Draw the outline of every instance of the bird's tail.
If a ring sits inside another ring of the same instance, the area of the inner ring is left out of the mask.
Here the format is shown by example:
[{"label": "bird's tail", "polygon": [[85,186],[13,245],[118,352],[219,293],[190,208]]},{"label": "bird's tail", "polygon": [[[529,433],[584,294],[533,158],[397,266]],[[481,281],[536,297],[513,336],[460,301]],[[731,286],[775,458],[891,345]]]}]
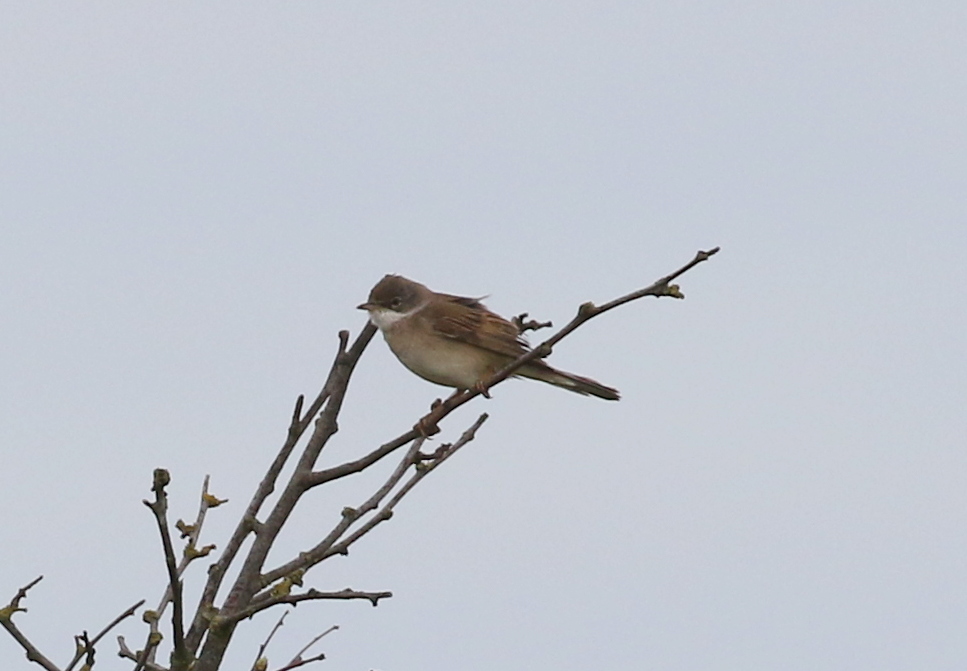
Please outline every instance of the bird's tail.
[{"label": "bird's tail", "polygon": [[607,400],[619,400],[620,396],[618,389],[609,387],[591,379],[556,369],[542,362],[537,362],[536,365],[528,365],[516,372],[520,376],[538,380],[584,395],[590,395]]}]

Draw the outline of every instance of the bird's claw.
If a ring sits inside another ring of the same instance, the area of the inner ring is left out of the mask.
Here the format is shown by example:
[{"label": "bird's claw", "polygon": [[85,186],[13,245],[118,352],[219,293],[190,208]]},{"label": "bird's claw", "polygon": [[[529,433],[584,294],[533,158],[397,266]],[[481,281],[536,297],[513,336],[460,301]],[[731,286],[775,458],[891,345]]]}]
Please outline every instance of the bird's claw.
[{"label": "bird's claw", "polygon": [[492,398],[489,392],[489,386],[485,385],[483,381],[479,381],[473,386],[472,390],[480,394],[484,397],[488,399]]}]

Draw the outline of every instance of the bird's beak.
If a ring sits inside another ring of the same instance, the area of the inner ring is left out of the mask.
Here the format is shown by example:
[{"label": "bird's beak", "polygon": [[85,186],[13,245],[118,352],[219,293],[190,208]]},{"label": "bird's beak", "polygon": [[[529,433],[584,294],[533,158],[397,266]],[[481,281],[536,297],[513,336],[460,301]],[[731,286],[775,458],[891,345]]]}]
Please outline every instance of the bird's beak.
[{"label": "bird's beak", "polygon": [[366,302],[356,306],[356,309],[365,310],[369,311],[370,310],[375,307],[373,304]]}]

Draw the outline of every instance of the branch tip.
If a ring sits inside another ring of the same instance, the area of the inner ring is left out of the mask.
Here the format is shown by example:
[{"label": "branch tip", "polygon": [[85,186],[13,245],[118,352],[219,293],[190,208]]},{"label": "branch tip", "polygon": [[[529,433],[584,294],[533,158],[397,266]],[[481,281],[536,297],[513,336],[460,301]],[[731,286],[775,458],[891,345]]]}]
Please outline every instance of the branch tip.
[{"label": "branch tip", "polygon": [[291,420],[290,430],[294,430],[298,425],[300,423],[302,410],[305,398],[303,394],[301,394],[297,397]]},{"label": "branch tip", "polygon": [[170,473],[166,469],[160,468],[155,468],[153,474],[153,480],[152,491],[161,494],[166,486],[170,483]]}]

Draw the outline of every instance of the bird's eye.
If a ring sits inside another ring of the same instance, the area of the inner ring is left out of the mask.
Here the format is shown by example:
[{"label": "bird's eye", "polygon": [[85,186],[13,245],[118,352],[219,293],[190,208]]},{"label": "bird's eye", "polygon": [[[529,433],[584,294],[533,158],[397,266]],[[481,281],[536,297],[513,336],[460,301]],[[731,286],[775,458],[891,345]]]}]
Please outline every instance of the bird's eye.
[{"label": "bird's eye", "polygon": [[396,297],[392,299],[390,303],[390,307],[394,309],[399,308],[401,305],[402,301],[400,297]]}]

